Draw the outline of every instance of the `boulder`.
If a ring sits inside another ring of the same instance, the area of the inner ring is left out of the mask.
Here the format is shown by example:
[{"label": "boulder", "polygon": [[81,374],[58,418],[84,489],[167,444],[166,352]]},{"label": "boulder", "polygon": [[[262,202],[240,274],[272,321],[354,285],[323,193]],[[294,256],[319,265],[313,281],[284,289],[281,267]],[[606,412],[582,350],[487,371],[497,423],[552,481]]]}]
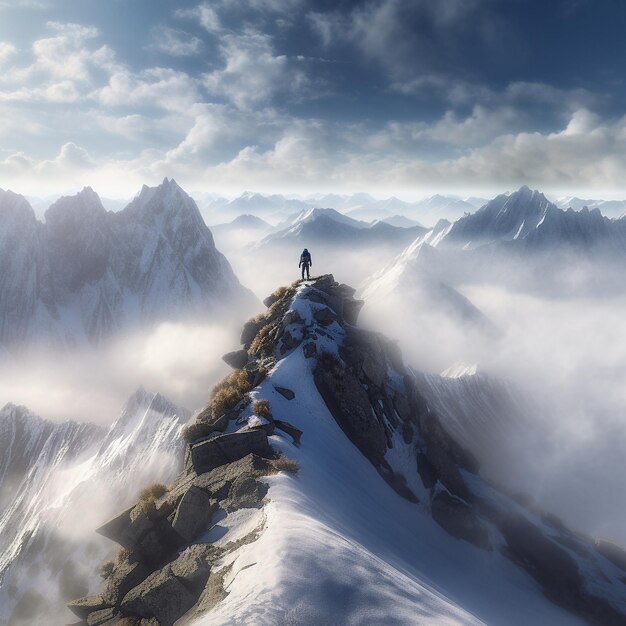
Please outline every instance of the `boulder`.
[{"label": "boulder", "polygon": [[281,420],[274,420],[275,427],[281,430],[293,438],[293,442],[299,446],[303,432],[299,429],[291,424],[285,421]]},{"label": "boulder", "polygon": [[154,523],[145,510],[137,506],[133,506],[123,511],[97,529],[96,532],[112,540],[129,549],[135,548],[140,538],[148,532],[154,527]]},{"label": "boulder", "polygon": [[229,493],[228,499],[224,505],[226,511],[231,512],[243,508],[260,508],[262,505],[262,501],[269,489],[268,485],[251,476],[239,476],[233,483]]},{"label": "boulder", "polygon": [[222,356],[222,360],[230,366],[235,369],[243,369],[248,362],[248,354],[246,350],[242,349],[240,350],[232,351]]},{"label": "boulder", "polygon": [[240,338],[240,342],[247,350],[259,331],[263,327],[265,320],[256,321],[254,320],[250,320],[244,324]]},{"label": "boulder", "polygon": [[288,400],[293,400],[295,397],[295,393],[290,389],[274,385],[274,389],[284,397]]},{"label": "boulder", "polygon": [[124,614],[137,616],[148,619],[156,618],[160,626],[171,626],[187,611],[194,605],[201,593],[210,573],[210,565],[207,558],[211,547],[203,544],[196,544],[181,553],[173,562],[154,572],[139,585],[131,590],[124,598],[121,604],[121,608]]},{"label": "boulder", "polygon": [[102,595],[103,599],[112,606],[117,606],[124,596],[134,587],[141,583],[152,571],[144,564],[138,561],[131,562],[128,558],[121,561],[117,562],[113,571],[106,581],[105,589]]},{"label": "boulder", "polygon": [[308,342],[303,346],[303,350],[305,358],[311,358],[316,356],[317,352],[317,348],[315,343],[313,342]]},{"label": "boulder", "polygon": [[273,293],[262,300],[263,304],[268,308],[270,308],[273,304],[279,300],[279,296],[278,296]]},{"label": "boulder", "polygon": [[249,476],[258,477],[270,473],[272,470],[270,463],[264,458],[253,454],[250,454],[235,462],[221,466],[207,473],[202,474],[193,480],[193,485],[205,491],[214,499],[220,501],[226,498],[233,482],[239,476]]},{"label": "boulder", "polygon": [[111,606],[105,601],[101,595],[96,595],[94,596],[89,596],[74,600],[68,603],[67,606],[75,615],[84,620],[93,612],[101,610]]},{"label": "boulder", "polygon": [[105,609],[99,610],[92,613],[88,615],[87,622],[88,626],[100,626],[115,619],[118,614],[118,610],[114,608],[107,608]]},{"label": "boulder", "polygon": [[432,514],[435,521],[452,536],[464,540],[486,550],[490,547],[488,530],[466,503],[444,491],[436,494],[432,501]]},{"label": "boulder", "polygon": [[236,461],[251,453],[263,456],[271,454],[271,448],[268,442],[267,435],[264,430],[256,429],[251,429],[223,435],[191,445],[191,452],[193,467],[198,474],[204,473],[222,465]]},{"label": "boulder", "polygon": [[208,493],[196,486],[191,485],[181,499],[175,514],[172,524],[173,529],[184,539],[188,542],[192,541],[197,535],[206,530],[207,530],[211,519],[218,507],[218,502],[212,499]]}]

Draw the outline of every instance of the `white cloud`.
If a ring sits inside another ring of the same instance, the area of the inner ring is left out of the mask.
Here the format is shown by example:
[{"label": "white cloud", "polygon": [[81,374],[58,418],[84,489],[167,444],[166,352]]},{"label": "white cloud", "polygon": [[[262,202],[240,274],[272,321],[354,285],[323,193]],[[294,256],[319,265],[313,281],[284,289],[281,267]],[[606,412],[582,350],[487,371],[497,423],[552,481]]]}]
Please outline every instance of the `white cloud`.
[{"label": "white cloud", "polygon": [[188,18],[197,19],[203,28],[212,33],[219,32],[222,28],[218,14],[214,8],[205,3],[191,9],[180,9],[175,12],[175,15],[180,18]]},{"label": "white cloud", "polygon": [[167,68],[156,67],[135,73],[126,68],[121,68],[112,74],[107,85],[91,94],[98,102],[107,107],[151,106],[173,111],[187,112],[188,108],[200,99],[195,80],[190,77],[187,73]]},{"label": "white cloud", "polygon": [[183,31],[163,26],[155,28],[152,32],[152,41],[149,47],[150,50],[161,52],[177,57],[191,56],[199,54],[203,48],[203,43],[199,38]]},{"label": "white cloud", "polygon": [[16,52],[16,48],[12,43],[8,42],[0,42],[0,66],[6,63],[7,60]]},{"label": "white cloud", "polygon": [[309,84],[303,72],[291,63],[287,56],[275,54],[270,36],[260,32],[249,29],[239,34],[227,34],[221,40],[220,50],[226,64],[223,68],[205,75],[204,80],[205,88],[215,97],[224,97],[231,101],[239,108],[245,109],[269,102],[277,92],[292,95],[299,94]]}]

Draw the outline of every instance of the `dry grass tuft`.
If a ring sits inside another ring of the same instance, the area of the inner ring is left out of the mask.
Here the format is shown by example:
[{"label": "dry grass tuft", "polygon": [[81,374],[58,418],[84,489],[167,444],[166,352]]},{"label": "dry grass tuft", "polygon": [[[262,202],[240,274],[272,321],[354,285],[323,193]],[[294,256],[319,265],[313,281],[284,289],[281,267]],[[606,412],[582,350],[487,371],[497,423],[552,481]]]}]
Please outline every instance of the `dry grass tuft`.
[{"label": "dry grass tuft", "polygon": [[117,563],[121,563],[129,559],[131,555],[131,551],[127,548],[121,547],[118,551],[115,560]]},{"label": "dry grass tuft", "polygon": [[278,471],[284,471],[293,474],[297,474],[300,468],[299,463],[295,460],[287,457],[281,454],[279,456],[271,461],[272,466]]},{"label": "dry grass tuft", "polygon": [[220,382],[212,389],[210,405],[212,414],[214,418],[218,418],[234,408],[241,399],[250,391],[251,387],[247,372],[243,370],[235,370]]},{"label": "dry grass tuft", "polygon": [[99,575],[104,579],[108,579],[112,574],[115,568],[115,562],[111,560],[112,561],[108,561],[101,565],[98,571]]},{"label": "dry grass tuft", "polygon": [[153,516],[156,512],[156,500],[162,496],[168,491],[166,486],[161,483],[152,483],[143,489],[140,493],[136,508],[147,515],[149,517]]},{"label": "dry grass tuft", "polygon": [[253,403],[252,410],[255,415],[267,418],[269,418],[272,416],[270,402],[266,399],[257,400]]},{"label": "dry grass tuft", "polygon": [[261,328],[253,340],[249,350],[250,354],[256,354],[260,347],[264,339],[265,339],[272,329],[272,325],[268,324]]},{"label": "dry grass tuft", "polygon": [[116,622],[117,626],[141,626],[142,617],[134,616],[123,616]]},{"label": "dry grass tuft", "polygon": [[284,286],[280,286],[282,287],[277,288],[271,295],[276,298],[279,299],[283,297],[287,292],[288,288]]},{"label": "dry grass tuft", "polygon": [[142,490],[139,495],[139,500],[146,500],[150,499],[155,500],[163,496],[168,491],[167,486],[161,483],[155,483],[150,484],[143,489]]}]

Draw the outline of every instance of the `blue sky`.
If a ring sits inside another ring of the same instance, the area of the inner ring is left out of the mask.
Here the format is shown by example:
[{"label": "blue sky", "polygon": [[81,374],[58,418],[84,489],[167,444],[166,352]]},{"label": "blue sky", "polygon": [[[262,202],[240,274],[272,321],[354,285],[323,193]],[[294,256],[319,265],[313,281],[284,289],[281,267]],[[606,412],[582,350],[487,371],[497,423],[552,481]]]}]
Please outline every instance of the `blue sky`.
[{"label": "blue sky", "polygon": [[491,193],[526,183],[554,193],[586,193],[604,197],[626,194],[626,86],[623,67],[626,60],[626,4],[621,0],[380,0],[373,2],[278,0],[217,0],[202,3],[159,0],[0,0],[0,186],[38,195],[92,184],[103,195],[123,195],[171,175],[188,188],[232,194],[245,189],[292,192],[364,190],[380,194],[417,195],[434,192]]}]

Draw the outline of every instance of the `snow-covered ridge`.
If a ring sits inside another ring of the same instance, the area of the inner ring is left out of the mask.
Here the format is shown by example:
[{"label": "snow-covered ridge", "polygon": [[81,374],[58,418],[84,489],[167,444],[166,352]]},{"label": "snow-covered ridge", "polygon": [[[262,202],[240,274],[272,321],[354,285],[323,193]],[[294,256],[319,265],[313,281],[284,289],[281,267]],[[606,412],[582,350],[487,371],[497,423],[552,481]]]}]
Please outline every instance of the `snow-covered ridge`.
[{"label": "snow-covered ridge", "polygon": [[165,179],[157,188],[144,187],[136,198],[122,212],[106,212],[94,190],[87,188],[75,196],[61,198],[47,210],[44,223],[39,222],[25,199],[10,192],[0,192],[0,265],[3,269],[0,285],[0,344],[11,350],[37,343],[59,346],[96,342],[119,331],[159,321],[190,317],[253,303],[253,295],[240,285],[225,257],[218,251],[194,201],[172,180]]},{"label": "snow-covered ridge", "polygon": [[[198,624],[254,623],[258,624],[385,623],[412,624],[423,618],[430,624],[566,625],[588,623],[626,624],[626,583],[618,552],[596,548],[590,539],[573,532],[552,516],[525,508],[481,478],[475,460],[444,430],[445,422],[421,391],[417,378],[404,365],[397,345],[380,335],[356,327],[359,304],[350,288],[327,276],[272,296],[267,313],[244,326],[241,351],[228,356],[246,367],[234,375],[255,382],[249,400],[267,400],[262,419],[254,420],[255,406],[243,395],[237,405],[222,415],[203,412],[205,430],[193,436],[185,470],[175,482],[172,492],[156,504],[163,513],[158,528],[166,538],[165,515],[195,529],[175,551],[160,543],[160,561],[150,565],[151,575],[122,598],[105,606],[112,615],[170,616],[163,623],[173,623],[185,611],[185,620]],[[260,503],[258,482],[245,474],[224,479],[239,468],[261,465],[269,451],[260,443],[266,441],[300,466],[297,475],[282,472],[262,478],[270,490]],[[184,587],[176,614],[159,599],[158,589],[176,587],[176,571],[185,571],[199,587]],[[133,514],[122,514],[109,523],[110,535],[121,537],[120,528],[132,528]],[[86,599],[81,606],[93,606],[97,599]],[[229,593],[215,595],[220,586]]]}]

